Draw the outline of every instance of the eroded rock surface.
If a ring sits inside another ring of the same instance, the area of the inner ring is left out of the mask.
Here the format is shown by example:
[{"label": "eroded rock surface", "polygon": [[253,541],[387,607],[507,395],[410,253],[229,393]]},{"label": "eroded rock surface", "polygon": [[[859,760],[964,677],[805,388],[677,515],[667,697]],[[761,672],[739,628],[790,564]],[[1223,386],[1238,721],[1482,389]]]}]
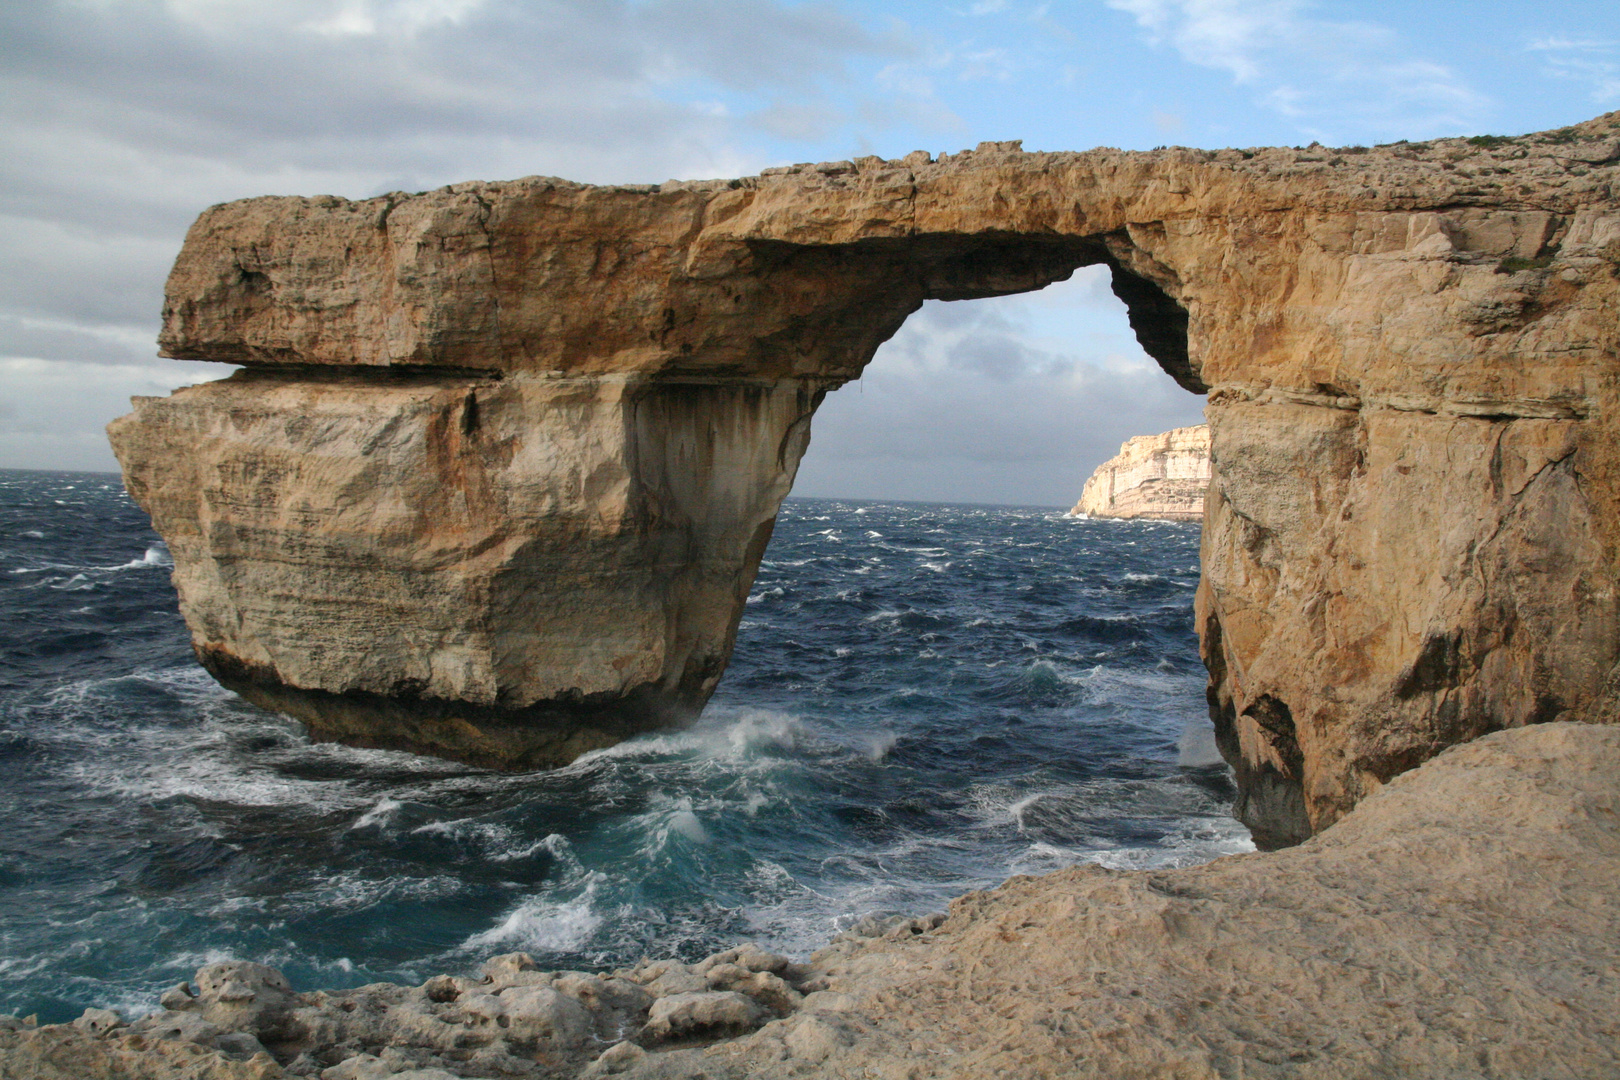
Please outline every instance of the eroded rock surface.
[{"label": "eroded rock surface", "polygon": [[239,963],[213,965],[162,999],[166,1009],[129,1025],[99,1009],[74,1024],[39,1028],[0,1017],[0,1079],[94,1080],[129,1077],[264,1080],[292,1075],[338,1080],[625,1076],[629,1080],[1022,1078],[1358,1080],[1380,1078],[1583,1080],[1620,1071],[1620,728],[1563,723],[1498,732],[1447,752],[1386,786],[1321,836],[1284,851],[1229,857],[1189,869],[1119,872],[1088,865],[957,899],[947,917],[868,919],[802,965],[747,944],[691,965],[662,960],[607,974],[541,971],[523,953],[492,959],[479,977],[437,976],[419,988],[380,984],[347,991],[296,993],[271,969]]},{"label": "eroded rock surface", "polygon": [[1213,459],[1198,615],[1221,749],[1239,773],[1241,815],[1264,844],[1297,842],[1440,749],[1498,728],[1559,719],[1610,723],[1620,714],[1616,390],[1620,327],[1620,114],[1516,139],[1457,139],[1369,148],[1027,154],[1006,143],[954,155],[797,166],[739,180],[602,189],[540,177],[366,200],[267,198],[216,206],[195,224],[170,278],[161,344],[169,356],[246,364],[244,375],[138,404],[110,430],[131,491],[172,546],[181,600],[200,657],[228,686],[308,720],[318,735],[516,765],[557,763],[633,730],[690,716],[717,680],[777,505],[790,486],[820,395],[854,376],[924,298],[962,299],[1035,289],[1088,264],[1107,264],[1142,344],[1186,389],[1207,394]]},{"label": "eroded rock surface", "polygon": [[1202,521],[1210,474],[1210,446],[1208,425],[1197,425],[1153,435],[1136,436],[1125,441],[1117,455],[1100,465],[1086,481],[1080,499],[1069,514],[1103,518]]}]

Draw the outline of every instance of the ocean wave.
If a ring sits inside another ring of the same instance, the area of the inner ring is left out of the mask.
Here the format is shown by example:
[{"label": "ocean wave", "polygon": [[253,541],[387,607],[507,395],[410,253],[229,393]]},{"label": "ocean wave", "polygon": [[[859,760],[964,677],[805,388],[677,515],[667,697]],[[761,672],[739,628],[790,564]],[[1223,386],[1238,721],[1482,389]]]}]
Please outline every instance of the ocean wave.
[{"label": "ocean wave", "polygon": [[595,909],[596,897],[603,878],[594,874],[579,895],[566,899],[539,896],[529,897],[503,917],[498,925],[468,937],[461,946],[462,951],[476,955],[495,951],[522,951],[541,954],[568,954],[580,951],[604,923],[604,916]]}]

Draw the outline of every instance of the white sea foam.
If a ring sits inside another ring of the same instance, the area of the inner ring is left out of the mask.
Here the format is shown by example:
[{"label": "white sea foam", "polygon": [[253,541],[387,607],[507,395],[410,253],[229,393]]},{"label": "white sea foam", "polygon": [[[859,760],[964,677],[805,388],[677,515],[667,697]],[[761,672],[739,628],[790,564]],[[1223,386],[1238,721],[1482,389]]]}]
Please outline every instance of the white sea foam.
[{"label": "white sea foam", "polygon": [[166,545],[161,542],[148,547],[142,557],[120,565],[104,568],[109,571],[119,571],[133,569],[166,568],[174,566]]},{"label": "white sea foam", "polygon": [[706,844],[712,842],[709,834],[689,805],[677,809],[668,819],[667,828],[669,832],[678,834],[695,843]]},{"label": "white sea foam", "polygon": [[603,917],[594,907],[601,877],[593,876],[581,894],[568,900],[558,900],[542,896],[529,897],[507,914],[497,926],[469,937],[461,948],[476,953],[496,948],[521,950],[533,953],[566,953],[580,950],[603,923]]},{"label": "white sea foam", "polygon": [[899,742],[899,736],[891,731],[877,731],[868,733],[865,738],[863,748],[866,757],[874,762],[882,762]]},{"label": "white sea foam", "polygon": [[350,832],[372,827],[385,830],[402,806],[398,800],[385,797],[379,800],[350,826]]},{"label": "white sea foam", "polygon": [[1214,727],[1207,718],[1189,720],[1178,740],[1178,765],[1186,767],[1204,767],[1222,764],[1223,759],[1216,745]]},{"label": "white sea foam", "polygon": [[767,709],[750,708],[742,710],[725,733],[734,754],[744,754],[766,748],[793,750],[797,748],[804,733],[802,722],[794,715]]},{"label": "white sea foam", "polygon": [[760,751],[794,751],[806,737],[806,730],[800,718],[792,714],[766,708],[710,706],[698,724],[687,730],[644,735],[583,755],[558,773],[591,771],[612,763],[630,767],[643,760],[670,756],[705,761],[726,762],[729,769],[746,762],[748,768],[774,768],[776,763],[770,758],[760,756]]}]

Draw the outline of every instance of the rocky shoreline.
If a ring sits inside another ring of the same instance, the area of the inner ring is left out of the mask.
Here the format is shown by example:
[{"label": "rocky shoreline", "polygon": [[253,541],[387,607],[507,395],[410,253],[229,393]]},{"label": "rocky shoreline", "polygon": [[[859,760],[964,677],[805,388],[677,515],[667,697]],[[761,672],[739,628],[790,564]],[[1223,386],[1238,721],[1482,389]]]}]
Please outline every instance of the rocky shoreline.
[{"label": "rocky shoreline", "polygon": [[275,970],[251,963],[213,964],[162,997],[161,1010],[131,1023],[96,1008],[68,1026],[0,1018],[0,1080],[105,1079],[268,1080],[295,1075],[344,1080],[626,1076],[632,1080],[764,1077],[1321,1077],[1570,1078],[1620,1074],[1620,729],[1558,722],[1496,733],[1454,748],[1393,781],[1324,833],[1297,847],[1176,870],[1117,872],[1088,865],[958,898],[947,917],[869,919],[801,964],[746,944],[690,965],[659,959],[611,973],[541,971],[524,953],[492,958],[477,977],[438,976],[415,988],[382,983],[347,991],[296,992]]}]

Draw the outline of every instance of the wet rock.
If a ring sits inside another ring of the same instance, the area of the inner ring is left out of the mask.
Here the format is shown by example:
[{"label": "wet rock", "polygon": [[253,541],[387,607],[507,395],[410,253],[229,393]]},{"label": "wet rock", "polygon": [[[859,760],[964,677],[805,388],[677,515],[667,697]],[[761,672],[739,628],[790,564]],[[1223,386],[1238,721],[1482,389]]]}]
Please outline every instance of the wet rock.
[{"label": "wet rock", "polygon": [[697,973],[706,975],[717,966],[735,966],[746,972],[767,972],[779,975],[789,967],[791,962],[787,957],[768,952],[752,942],[712,955],[693,967]]},{"label": "wet rock", "polygon": [[641,983],[649,994],[655,997],[663,997],[675,994],[702,992],[709,988],[707,979],[687,965],[673,960],[664,960],[643,964],[626,975],[630,980]]},{"label": "wet rock", "polygon": [[161,995],[159,1002],[164,1009],[174,1011],[180,1011],[196,1007],[197,993],[190,983],[182,982]]},{"label": "wet rock", "polygon": [[537,966],[529,954],[521,952],[492,957],[480,967],[484,978],[498,986],[513,985],[518,978],[526,973],[534,973],[538,971]]},{"label": "wet rock", "polygon": [[504,990],[498,999],[504,1014],[508,1038],[523,1043],[547,1042],[561,1048],[572,1049],[583,1045],[592,1033],[593,1019],[591,1011],[577,999],[549,987],[517,987]]},{"label": "wet rock", "polygon": [[223,1053],[230,1057],[240,1060],[249,1060],[260,1054],[269,1054],[267,1048],[253,1034],[243,1031],[230,1031],[218,1035],[215,1040],[215,1046]]},{"label": "wet rock", "polygon": [[243,1030],[266,1042],[282,1041],[295,1035],[289,1027],[292,1010],[299,1004],[290,985],[278,970],[257,963],[234,961],[203,967],[196,974],[197,997],[196,1004],[199,1016],[222,1030]]},{"label": "wet rock", "polygon": [[367,1054],[355,1056],[320,1072],[320,1080],[459,1080],[460,1074],[437,1068],[424,1068],[398,1067],[400,1062]]},{"label": "wet rock", "polygon": [[202,1046],[215,1047],[218,1037],[229,1030],[198,1015],[189,1013],[156,1013],[135,1022],[130,1028],[131,1033],[145,1038],[195,1043]]}]

